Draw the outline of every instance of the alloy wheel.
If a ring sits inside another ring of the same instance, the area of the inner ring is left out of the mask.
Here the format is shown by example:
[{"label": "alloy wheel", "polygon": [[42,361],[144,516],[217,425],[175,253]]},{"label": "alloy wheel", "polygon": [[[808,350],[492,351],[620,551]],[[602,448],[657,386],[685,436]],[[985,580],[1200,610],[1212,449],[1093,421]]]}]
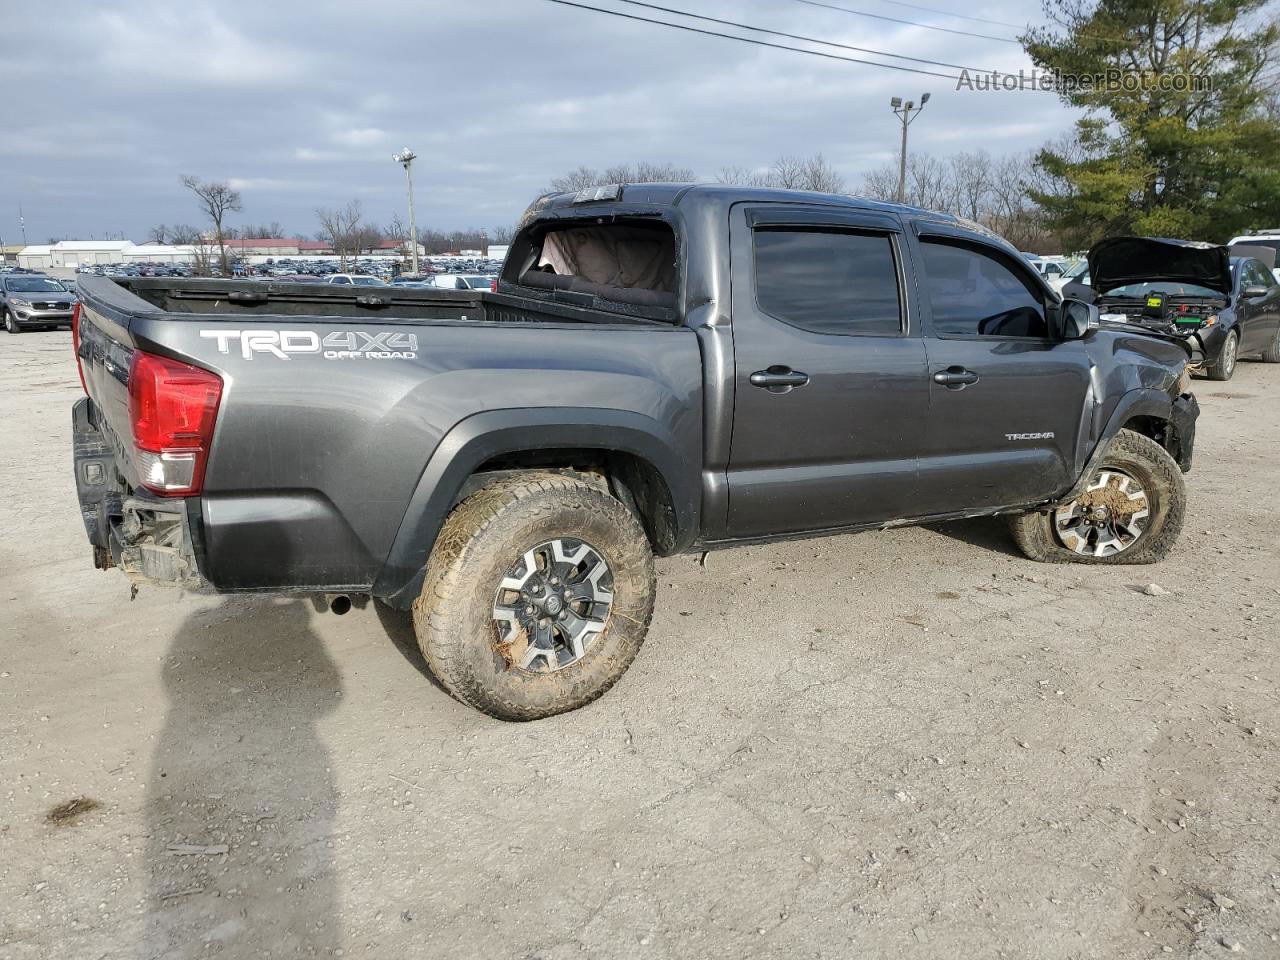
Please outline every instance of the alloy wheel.
[{"label": "alloy wheel", "polygon": [[613,575],[607,562],[597,549],[581,540],[566,537],[546,541],[525,552],[505,574],[495,593],[492,617],[497,631],[497,648],[511,665],[534,672],[555,672],[578,662],[607,628],[613,602]]},{"label": "alloy wheel", "polygon": [[1223,348],[1222,358],[1220,362],[1222,371],[1225,377],[1229,379],[1233,372],[1237,362],[1239,346],[1238,336],[1235,331],[1231,331],[1228,336]]},{"label": "alloy wheel", "polygon": [[1055,510],[1053,517],[1054,532],[1063,546],[1080,555],[1094,557],[1107,557],[1126,551],[1141,539],[1151,514],[1152,504],[1148,493],[1138,480],[1126,472],[1113,468],[1103,468],[1079,498]]}]

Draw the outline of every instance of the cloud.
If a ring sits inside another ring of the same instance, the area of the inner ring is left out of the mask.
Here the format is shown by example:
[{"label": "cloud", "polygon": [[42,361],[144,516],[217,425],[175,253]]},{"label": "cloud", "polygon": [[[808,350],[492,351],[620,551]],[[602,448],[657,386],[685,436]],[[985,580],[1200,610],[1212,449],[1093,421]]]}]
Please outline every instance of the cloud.
[{"label": "cloud", "polygon": [[[245,194],[244,221],[280,221],[289,231],[315,232],[315,210],[361,196],[368,218],[380,222],[405,213],[404,174],[390,154],[406,144],[420,155],[413,172],[419,224],[439,228],[510,224],[549,180],[573,168],[646,160],[676,162],[711,180],[722,166],[763,168],[780,155],[822,152],[854,188],[865,171],[895,159],[900,129],[887,100],[932,92],[929,108],[911,125],[911,148],[940,155],[983,147],[994,153],[1026,151],[1068,128],[1076,116],[1050,95],[955,92],[953,81],[755,47],[527,0],[489,0],[484,6],[433,4],[428,17],[418,0],[386,0],[354,10],[345,0],[275,0],[243,8],[212,0],[117,0],[109,5],[67,0],[68,15],[59,21],[57,65],[22,43],[0,61],[0,88],[23,93],[0,102],[3,194],[22,197],[30,234],[86,236],[107,231],[142,237],[150,224],[192,221],[197,214],[178,174],[234,181]],[[823,39],[989,69],[1015,70],[1027,61],[1017,46],[870,20],[802,4],[699,0],[698,12]],[[7,36],[43,36],[48,14],[38,4],[11,4],[4,10]],[[991,0],[982,15],[1017,22],[1028,14],[1022,0]],[[926,11],[903,11],[902,19],[961,25]],[[10,235],[12,215],[0,209],[0,232]]]},{"label": "cloud", "polygon": [[333,134],[332,139],[336,142],[352,146],[362,146],[376,144],[387,139],[387,133],[381,129],[369,127],[340,130]]}]

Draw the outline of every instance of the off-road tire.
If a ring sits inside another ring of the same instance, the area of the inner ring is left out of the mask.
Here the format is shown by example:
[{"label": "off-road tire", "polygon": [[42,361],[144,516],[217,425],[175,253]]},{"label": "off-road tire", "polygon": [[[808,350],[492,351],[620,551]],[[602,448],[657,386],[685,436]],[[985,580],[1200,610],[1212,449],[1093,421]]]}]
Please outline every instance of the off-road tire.
[{"label": "off-road tire", "polygon": [[1280,327],[1279,325],[1268,347],[1262,351],[1261,356],[1262,361],[1266,363],[1280,363]]},{"label": "off-road tire", "polygon": [[[1209,379],[1217,381],[1227,381],[1231,379],[1238,365],[1239,355],[1239,335],[1236,330],[1232,330],[1227,333],[1227,338],[1224,342],[1223,347],[1215,361],[1206,367],[1206,373]],[[1230,350],[1234,355],[1229,355]]]},{"label": "off-road tire", "polygon": [[1122,470],[1138,480],[1148,493],[1154,507],[1151,518],[1140,539],[1127,549],[1109,556],[1095,557],[1078,554],[1062,544],[1055,533],[1052,512],[1030,512],[1013,516],[1010,525],[1013,538],[1019,548],[1028,558],[1043,562],[1072,562],[1106,564],[1146,564],[1158,562],[1169,554],[1177,540],[1183,525],[1186,502],[1185,484],[1178,465],[1164,448],[1148,437],[1126,429],[1120,431],[1110,444],[1100,467]]},{"label": "off-road tire", "polygon": [[[459,504],[449,515],[433,548],[422,592],[413,607],[414,626],[420,649],[435,676],[456,699],[498,719],[520,721],[544,718],[585,706],[607,692],[629,667],[643,643],[654,610],[655,580],[652,552],[641,524],[623,504],[600,488],[566,475],[538,472],[495,480]],[[536,545],[558,537],[581,538],[601,554],[613,576],[613,601],[605,631],[592,642],[581,659],[555,671],[529,671],[513,663],[501,646],[493,615],[496,588],[511,565]]]},{"label": "off-road tire", "polygon": [[21,333],[21,328],[13,317],[9,310],[6,307],[3,312],[3,322],[5,330],[11,335],[15,335]]}]

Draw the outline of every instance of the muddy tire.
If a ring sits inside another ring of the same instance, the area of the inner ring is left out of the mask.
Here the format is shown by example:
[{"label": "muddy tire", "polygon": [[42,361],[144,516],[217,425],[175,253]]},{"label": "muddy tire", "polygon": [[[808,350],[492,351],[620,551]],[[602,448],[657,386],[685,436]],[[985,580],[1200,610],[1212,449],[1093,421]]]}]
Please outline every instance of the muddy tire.
[{"label": "muddy tire", "polygon": [[423,589],[413,608],[414,628],[422,653],[436,677],[456,699],[503,720],[533,720],[565,712],[588,704],[609,690],[628,668],[643,643],[654,608],[655,579],[651,549],[640,523],[621,503],[600,488],[567,476],[549,473],[528,473],[495,481],[459,504],[450,514],[433,549]]},{"label": "muddy tire", "polygon": [[[1183,524],[1186,501],[1184,480],[1177,464],[1163,448],[1150,438],[1129,430],[1123,430],[1112,440],[1100,467],[1090,482],[1091,489],[1071,504],[1046,512],[1032,512],[1013,516],[1010,526],[1014,541],[1028,558],[1043,562],[1072,562],[1110,564],[1146,564],[1164,560],[1176,542]],[[1105,512],[1117,509],[1130,511],[1117,521],[1112,513],[1109,523]],[[1094,510],[1103,512],[1095,519]]]},{"label": "muddy tire", "polygon": [[1266,363],[1280,363],[1280,327],[1279,325],[1268,347],[1262,351],[1261,356],[1262,361]]},{"label": "muddy tire", "polygon": [[1239,344],[1239,336],[1237,330],[1232,330],[1228,333],[1218,357],[1213,363],[1207,366],[1206,373],[1209,378],[1216,381],[1229,381],[1234,374],[1238,362]]}]

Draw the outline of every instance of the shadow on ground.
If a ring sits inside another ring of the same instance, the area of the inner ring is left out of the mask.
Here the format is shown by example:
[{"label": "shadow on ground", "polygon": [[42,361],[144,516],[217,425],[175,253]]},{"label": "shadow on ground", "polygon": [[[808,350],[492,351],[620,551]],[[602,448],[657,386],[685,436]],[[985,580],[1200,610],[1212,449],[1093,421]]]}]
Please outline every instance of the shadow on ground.
[{"label": "shadow on ground", "polygon": [[340,942],[332,831],[338,800],[329,756],[315,725],[336,706],[342,690],[339,674],[310,625],[311,612],[305,602],[237,599],[189,616],[173,637],[162,672],[169,707],[152,759],[147,805],[147,866],[149,885],[140,957],[169,959],[205,956],[217,948],[232,956],[327,955]]}]

